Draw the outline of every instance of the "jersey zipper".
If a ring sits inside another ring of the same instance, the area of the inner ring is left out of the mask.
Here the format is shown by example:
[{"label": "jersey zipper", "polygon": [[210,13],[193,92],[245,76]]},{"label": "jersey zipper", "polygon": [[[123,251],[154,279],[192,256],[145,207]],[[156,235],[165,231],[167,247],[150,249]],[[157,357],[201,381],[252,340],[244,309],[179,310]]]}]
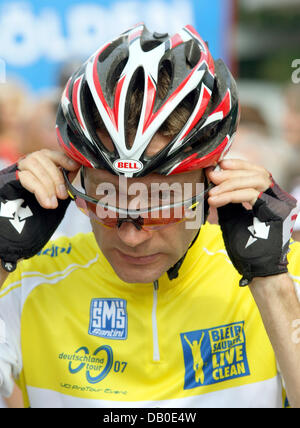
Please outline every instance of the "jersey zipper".
[{"label": "jersey zipper", "polygon": [[157,280],[152,284],[154,285],[153,292],[153,296],[152,317],[152,325],[153,345],[153,361],[158,362],[156,361],[160,361],[159,344],[158,338],[157,317],[157,310],[158,290],[158,280]]}]

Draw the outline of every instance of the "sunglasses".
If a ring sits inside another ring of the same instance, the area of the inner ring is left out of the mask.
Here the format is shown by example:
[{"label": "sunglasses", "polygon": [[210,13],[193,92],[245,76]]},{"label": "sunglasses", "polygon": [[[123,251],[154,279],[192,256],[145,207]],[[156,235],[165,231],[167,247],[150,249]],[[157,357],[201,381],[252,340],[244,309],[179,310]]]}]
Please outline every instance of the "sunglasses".
[{"label": "sunglasses", "polygon": [[[105,203],[100,200],[86,194],[82,192],[72,185],[68,178],[68,173],[64,168],[62,170],[69,196],[74,200],[78,208],[86,215],[99,224],[109,228],[121,227],[124,222],[132,222],[138,230],[157,230],[175,224],[195,218],[197,213],[197,209],[200,209],[204,201],[207,198],[209,190],[215,185],[210,182],[204,191],[186,200],[157,206],[138,209],[126,209]],[[83,174],[81,169],[81,180],[83,184]]]}]

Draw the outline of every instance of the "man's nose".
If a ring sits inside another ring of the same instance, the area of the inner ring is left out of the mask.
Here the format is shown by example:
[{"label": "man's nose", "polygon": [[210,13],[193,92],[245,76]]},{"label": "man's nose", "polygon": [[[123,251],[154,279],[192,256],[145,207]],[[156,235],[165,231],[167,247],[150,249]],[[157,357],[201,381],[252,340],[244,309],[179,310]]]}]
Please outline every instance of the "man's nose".
[{"label": "man's nose", "polygon": [[141,228],[140,230],[131,222],[124,222],[117,228],[117,232],[120,239],[123,243],[132,248],[137,246],[151,239],[152,237],[153,232],[151,231],[145,230]]}]

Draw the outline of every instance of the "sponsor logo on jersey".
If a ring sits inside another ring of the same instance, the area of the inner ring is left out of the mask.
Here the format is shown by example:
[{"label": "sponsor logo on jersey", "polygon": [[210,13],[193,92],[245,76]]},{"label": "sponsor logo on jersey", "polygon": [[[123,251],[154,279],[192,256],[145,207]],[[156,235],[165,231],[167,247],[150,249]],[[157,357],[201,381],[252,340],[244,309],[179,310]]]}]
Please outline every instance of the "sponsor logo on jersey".
[{"label": "sponsor logo on jersey", "polygon": [[57,257],[58,255],[63,253],[68,254],[71,252],[72,248],[72,246],[70,242],[69,245],[65,247],[61,247],[54,244],[53,244],[49,247],[38,252],[37,255],[47,255],[50,257]]},{"label": "sponsor logo on jersey", "polygon": [[103,380],[110,372],[112,369],[114,373],[123,373],[127,366],[127,362],[122,362],[114,359],[113,350],[109,345],[103,345],[96,348],[94,352],[91,353],[88,347],[82,346],[72,353],[67,353],[63,352],[58,355],[59,360],[63,360],[68,362],[68,371],[73,375],[80,373],[85,375],[86,380],[91,384],[96,384]]},{"label": "sponsor logo on jersey", "polygon": [[96,298],[91,300],[90,311],[90,320],[88,333],[91,335],[101,337],[108,339],[112,339],[123,340],[127,339],[127,327],[128,321],[126,300],[115,298]]},{"label": "sponsor logo on jersey", "polygon": [[118,159],[120,160],[116,160],[113,165],[114,169],[120,172],[124,173],[128,173],[132,172],[133,173],[138,172],[142,170],[144,166],[143,166],[142,162],[135,160],[124,160]]},{"label": "sponsor logo on jersey", "polygon": [[217,383],[228,380],[250,375],[246,352],[246,345],[244,329],[244,321],[207,329],[181,333],[181,340],[183,351],[185,370],[184,389],[189,389]]}]

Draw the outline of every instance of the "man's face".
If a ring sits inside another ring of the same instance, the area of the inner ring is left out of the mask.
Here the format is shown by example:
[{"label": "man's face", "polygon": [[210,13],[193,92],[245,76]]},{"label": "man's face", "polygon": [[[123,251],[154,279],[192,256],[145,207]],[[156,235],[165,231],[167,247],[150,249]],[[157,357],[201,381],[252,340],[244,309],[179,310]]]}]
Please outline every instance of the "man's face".
[{"label": "man's face", "polygon": [[[91,219],[93,231],[99,247],[118,276],[124,281],[130,283],[149,283],[157,279],[178,261],[184,255],[193,239],[198,231],[198,227],[188,228],[187,223],[192,220],[184,221],[166,226],[157,230],[138,230],[132,222],[123,222],[120,227],[108,228]],[[167,177],[156,174],[151,174],[145,177],[136,179],[127,179],[127,187],[138,183],[148,189],[150,194],[151,185],[156,184],[166,183],[170,186],[175,183],[183,188],[185,183],[191,183],[194,190],[197,183],[203,182],[203,171],[195,171]],[[104,170],[87,169],[85,176],[85,186],[87,194],[97,198],[97,189],[100,183],[111,183],[119,195],[119,177]]]},{"label": "man's face", "polygon": [[[120,227],[108,228],[91,219],[93,231],[98,245],[116,273],[124,281],[130,283],[147,283],[155,281],[177,262],[186,252],[191,242],[198,232],[199,227],[188,228],[185,221],[156,230],[138,230],[132,222],[124,222]],[[158,174],[150,174],[142,178],[133,178],[127,179],[128,188],[131,184],[139,183],[148,187],[149,191],[152,183],[166,183],[170,186],[176,182],[183,187],[185,183],[192,183],[194,195],[196,184],[204,182],[204,172],[200,170],[166,177]],[[86,169],[85,186],[87,194],[97,198],[97,189],[100,183],[112,183],[118,192],[119,177],[104,170]],[[151,156],[161,150],[169,142],[168,138],[157,134],[153,139],[146,153]],[[114,148],[108,136],[98,131],[99,136],[108,149]]]}]

